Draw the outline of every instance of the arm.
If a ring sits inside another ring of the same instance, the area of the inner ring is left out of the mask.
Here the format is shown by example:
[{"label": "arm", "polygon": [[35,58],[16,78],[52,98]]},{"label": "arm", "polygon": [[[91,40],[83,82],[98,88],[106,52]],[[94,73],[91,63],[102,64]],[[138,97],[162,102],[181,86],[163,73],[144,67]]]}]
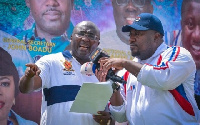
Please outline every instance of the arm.
[{"label": "arm", "polygon": [[105,72],[112,67],[120,69],[120,68],[124,68],[132,74],[135,75],[140,83],[149,87],[164,90],[171,90],[177,87],[187,79],[195,70],[195,64],[190,54],[186,49],[178,47],[174,47],[176,48],[169,48],[162,53],[162,59],[160,64],[156,65],[145,64],[143,65],[133,61],[125,59],[114,58],[100,59],[99,63],[100,62],[102,66],[100,67]]},{"label": "arm", "polygon": [[[114,120],[112,120],[111,115],[108,108],[108,105],[107,105],[104,111],[100,111],[96,112],[99,114],[97,115],[93,115],[93,119],[98,123],[101,125],[113,125],[114,124]],[[99,81],[101,82],[105,82],[106,81],[105,78],[104,74],[101,73],[103,72],[96,70],[95,69],[95,74]]]},{"label": "arm", "polygon": [[[110,99],[110,101],[111,105],[115,106],[119,106],[123,104],[123,99],[120,93],[120,91],[115,91],[117,92],[114,92]],[[103,70],[98,70],[100,71],[96,70],[95,69],[95,74],[97,78],[100,82],[105,82],[106,80],[106,74],[107,73],[103,72]],[[113,84],[115,84],[114,82]]]},{"label": "arm", "polygon": [[136,76],[136,78],[138,74],[143,66],[142,64],[135,62],[131,60],[118,58],[101,58],[99,61],[100,65],[101,63],[100,70],[103,70],[105,74],[106,74],[109,69],[113,67],[119,69],[125,68],[128,71],[132,74]]},{"label": "arm", "polygon": [[185,83],[194,83],[190,80],[194,80],[193,76],[194,76],[195,71],[196,67],[195,68],[195,63],[192,58],[192,57],[189,52],[185,49],[180,47],[171,47],[164,51],[161,55],[162,59],[159,65],[153,65],[145,64],[142,68],[139,75],[138,75],[137,79],[141,84],[154,88],[162,90],[172,90],[179,86],[180,84]]},{"label": "arm", "polygon": [[[121,86],[121,87],[118,91],[114,91],[110,99],[110,111],[115,120],[119,122],[123,122],[126,121],[125,106],[124,100],[122,96],[123,94],[121,96],[121,92],[124,92],[123,88],[122,90],[123,86]],[[100,80],[98,81],[105,82],[106,80],[106,74],[102,71],[104,70],[96,70],[95,73],[96,77]],[[112,83],[115,84],[117,83]],[[116,108],[118,109],[115,109]]]},{"label": "arm", "polygon": [[40,73],[40,71],[38,67],[36,66],[38,65],[32,64],[26,64],[27,68],[26,67],[25,75],[21,77],[20,81],[18,82],[20,83],[19,86],[19,90],[23,93],[29,93],[41,87],[42,85],[42,81],[39,75]]}]

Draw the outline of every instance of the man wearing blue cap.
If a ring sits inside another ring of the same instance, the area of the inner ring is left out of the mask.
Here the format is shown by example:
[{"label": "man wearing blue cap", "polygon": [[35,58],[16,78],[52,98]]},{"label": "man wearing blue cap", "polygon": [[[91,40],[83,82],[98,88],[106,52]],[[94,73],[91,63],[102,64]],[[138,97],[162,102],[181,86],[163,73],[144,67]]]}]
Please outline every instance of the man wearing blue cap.
[{"label": "man wearing blue cap", "polygon": [[[178,124],[183,125],[190,124],[197,125],[200,118],[197,105],[194,98],[194,91],[193,86],[195,74],[195,63],[192,58],[191,54],[184,48],[175,46],[171,47],[167,46],[163,40],[164,33],[162,24],[160,20],[155,16],[151,14],[147,13],[142,13],[136,18],[134,22],[130,25],[123,26],[122,31],[125,32],[130,32],[130,48],[132,56],[136,58],[132,60],[117,58],[102,58],[99,62],[101,65],[100,71],[103,71],[103,74],[96,74],[99,79],[105,79],[106,74],[108,70],[113,67],[117,69],[122,69],[127,70],[123,78],[128,81],[124,87],[125,91],[117,91],[113,95],[110,100],[111,103],[110,108],[112,114],[116,121],[121,122],[128,120],[130,125],[154,125],[152,124],[158,125],[165,124],[172,125],[176,125]],[[121,90],[124,88],[121,86]]]}]

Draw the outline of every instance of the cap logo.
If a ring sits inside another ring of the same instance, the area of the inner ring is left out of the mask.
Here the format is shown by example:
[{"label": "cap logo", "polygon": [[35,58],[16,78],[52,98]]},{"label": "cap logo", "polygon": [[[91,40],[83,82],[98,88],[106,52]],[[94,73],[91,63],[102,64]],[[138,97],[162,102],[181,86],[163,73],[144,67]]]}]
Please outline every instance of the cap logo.
[{"label": "cap logo", "polygon": [[136,17],[135,20],[135,21],[139,21],[140,19],[140,17]]}]

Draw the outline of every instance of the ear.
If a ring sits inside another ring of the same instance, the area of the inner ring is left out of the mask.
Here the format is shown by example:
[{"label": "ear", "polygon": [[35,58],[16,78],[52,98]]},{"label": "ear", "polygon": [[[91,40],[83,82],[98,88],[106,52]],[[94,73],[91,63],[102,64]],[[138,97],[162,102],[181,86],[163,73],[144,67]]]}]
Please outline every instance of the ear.
[{"label": "ear", "polygon": [[27,7],[30,8],[30,0],[25,0],[26,4]]},{"label": "ear", "polygon": [[156,32],[154,36],[154,40],[155,42],[159,40],[161,38],[161,34],[157,32]]}]

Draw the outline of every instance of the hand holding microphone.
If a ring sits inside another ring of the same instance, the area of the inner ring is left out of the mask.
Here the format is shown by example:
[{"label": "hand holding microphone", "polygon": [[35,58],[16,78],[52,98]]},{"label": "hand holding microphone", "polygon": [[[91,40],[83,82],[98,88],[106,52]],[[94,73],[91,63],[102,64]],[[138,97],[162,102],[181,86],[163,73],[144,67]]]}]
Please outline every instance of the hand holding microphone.
[{"label": "hand holding microphone", "polygon": [[[99,48],[98,48],[94,51],[93,51],[90,57],[90,58],[92,62],[88,62],[82,65],[81,68],[81,72],[82,74],[91,75],[95,74],[95,70],[100,68],[100,64],[99,62],[100,58],[105,57],[109,57],[104,51]],[[106,75],[106,80],[112,80],[113,82],[126,83],[126,81],[122,78],[114,74],[116,73],[110,68],[109,69]]]}]

